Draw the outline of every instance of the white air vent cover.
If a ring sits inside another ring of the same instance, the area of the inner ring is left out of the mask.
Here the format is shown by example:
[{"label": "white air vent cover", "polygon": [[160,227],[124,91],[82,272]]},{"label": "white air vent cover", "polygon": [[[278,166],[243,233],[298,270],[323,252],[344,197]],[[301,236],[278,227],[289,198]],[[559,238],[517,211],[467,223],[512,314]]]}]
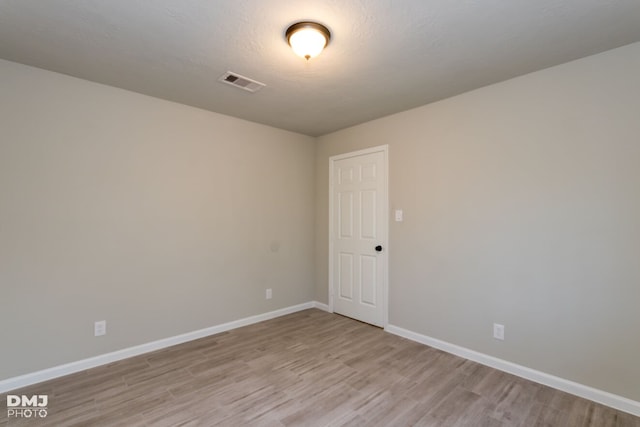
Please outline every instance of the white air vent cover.
[{"label": "white air vent cover", "polygon": [[230,71],[228,71],[217,80],[222,82],[233,86],[253,93],[257,91],[267,85],[254,80]]}]

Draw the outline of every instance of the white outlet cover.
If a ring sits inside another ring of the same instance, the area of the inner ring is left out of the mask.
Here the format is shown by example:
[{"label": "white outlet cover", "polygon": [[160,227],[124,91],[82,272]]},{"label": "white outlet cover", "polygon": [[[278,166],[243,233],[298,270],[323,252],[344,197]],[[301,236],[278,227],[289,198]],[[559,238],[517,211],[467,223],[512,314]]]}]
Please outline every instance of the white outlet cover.
[{"label": "white outlet cover", "polygon": [[272,289],[268,288],[270,289],[266,289],[266,299],[271,299],[272,297]]},{"label": "white outlet cover", "polygon": [[94,324],[94,336],[101,336],[106,334],[106,320],[101,320],[103,321],[96,321]]},{"label": "white outlet cover", "polygon": [[395,210],[395,221],[398,222],[402,222],[403,220],[403,211],[404,210],[399,209]]},{"label": "white outlet cover", "polygon": [[504,325],[500,324],[494,323],[493,328],[493,337],[496,339],[500,340],[504,340],[505,330],[505,329]]}]

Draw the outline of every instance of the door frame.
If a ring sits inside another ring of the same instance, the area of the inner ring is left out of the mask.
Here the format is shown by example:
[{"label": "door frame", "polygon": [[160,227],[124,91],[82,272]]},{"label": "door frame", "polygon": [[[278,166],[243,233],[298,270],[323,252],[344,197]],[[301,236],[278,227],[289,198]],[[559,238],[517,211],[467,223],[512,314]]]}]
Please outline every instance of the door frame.
[{"label": "door frame", "polygon": [[329,270],[328,285],[328,302],[329,312],[334,313],[334,286],[333,275],[334,271],[333,258],[334,241],[333,236],[334,227],[333,210],[334,207],[333,196],[334,185],[333,187],[334,165],[336,161],[358,156],[380,152],[383,153],[384,174],[383,193],[381,202],[384,208],[382,222],[383,226],[382,237],[383,242],[382,263],[383,273],[382,282],[382,305],[383,315],[382,324],[385,329],[388,324],[388,301],[389,291],[388,287],[389,277],[389,268],[388,270],[390,248],[389,241],[389,167],[388,144],[378,146],[332,156],[329,159],[329,244],[328,259]]}]

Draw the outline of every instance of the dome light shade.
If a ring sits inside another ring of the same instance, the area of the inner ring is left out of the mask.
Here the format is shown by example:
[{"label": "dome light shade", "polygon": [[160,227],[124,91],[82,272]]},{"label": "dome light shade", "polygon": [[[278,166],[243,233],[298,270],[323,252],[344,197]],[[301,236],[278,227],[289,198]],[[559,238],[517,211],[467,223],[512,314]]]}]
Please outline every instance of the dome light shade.
[{"label": "dome light shade", "polygon": [[288,42],[295,54],[308,60],[320,54],[324,48],[329,43],[330,37],[330,31],[324,26],[314,22],[299,22],[289,27],[286,32],[286,38]]}]

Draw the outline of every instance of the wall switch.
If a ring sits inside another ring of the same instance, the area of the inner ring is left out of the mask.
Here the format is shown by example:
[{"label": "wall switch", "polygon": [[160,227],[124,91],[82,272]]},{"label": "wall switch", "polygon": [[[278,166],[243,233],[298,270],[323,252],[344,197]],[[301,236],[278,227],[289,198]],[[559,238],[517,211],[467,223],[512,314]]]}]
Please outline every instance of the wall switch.
[{"label": "wall switch", "polygon": [[496,339],[500,340],[504,340],[505,329],[504,325],[495,323],[493,325],[493,337]]},{"label": "wall switch", "polygon": [[271,299],[272,297],[272,289],[270,288],[268,289],[266,289],[266,299]]},{"label": "wall switch", "polygon": [[404,210],[399,209],[395,210],[395,221],[398,222],[402,222],[403,220],[403,211]]},{"label": "wall switch", "polygon": [[94,336],[101,336],[106,334],[106,320],[101,320],[103,321],[96,321],[94,324]]}]

